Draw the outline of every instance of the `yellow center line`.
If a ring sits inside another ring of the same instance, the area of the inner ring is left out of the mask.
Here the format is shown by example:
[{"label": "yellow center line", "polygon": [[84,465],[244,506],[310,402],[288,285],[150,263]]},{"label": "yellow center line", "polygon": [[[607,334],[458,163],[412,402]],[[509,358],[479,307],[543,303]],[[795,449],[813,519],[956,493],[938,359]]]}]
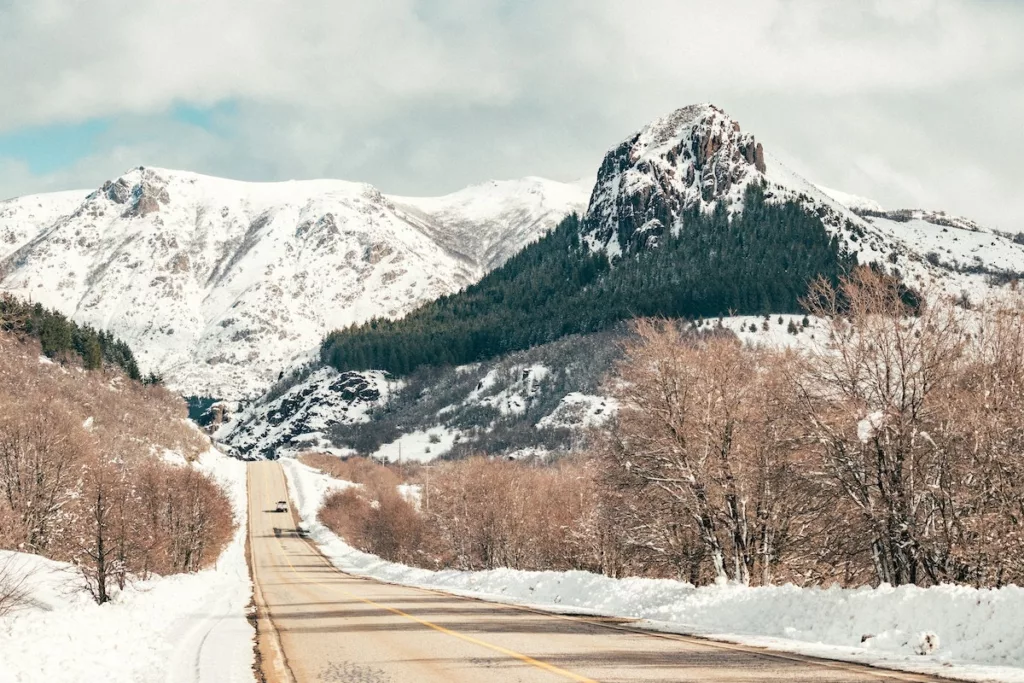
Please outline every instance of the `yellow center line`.
[{"label": "yellow center line", "polygon": [[[378,603],[350,592],[342,588],[337,589],[350,597],[369,605],[385,610],[442,633],[514,658],[534,667],[579,683],[598,683],[595,680],[582,676],[515,651],[447,628],[407,613],[399,609]],[[277,538],[285,559],[293,573],[297,576],[301,576],[292,563],[279,537]]]}]

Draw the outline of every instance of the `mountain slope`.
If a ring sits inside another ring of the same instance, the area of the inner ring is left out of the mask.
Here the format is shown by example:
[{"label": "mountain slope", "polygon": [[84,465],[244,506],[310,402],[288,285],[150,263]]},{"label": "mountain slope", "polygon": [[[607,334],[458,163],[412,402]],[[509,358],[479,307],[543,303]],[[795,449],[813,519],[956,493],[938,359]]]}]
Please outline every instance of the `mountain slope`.
[{"label": "mountain slope", "polygon": [[[471,448],[494,454],[522,451],[550,438],[542,428],[553,423],[574,424],[561,413],[575,414],[602,401],[592,386],[542,386],[539,395],[514,385],[539,364],[554,371],[582,361],[601,375],[601,333],[580,337],[587,348],[549,359],[544,354],[574,338],[561,335],[602,329],[621,318],[647,314],[710,316],[745,310],[759,315],[728,317],[702,327],[736,334],[745,343],[797,347],[812,342],[819,323],[796,312],[809,274],[835,276],[855,259],[894,272],[919,289],[983,296],[1024,271],[1024,237],[1000,234],[965,219],[927,211],[883,211],[875,201],[819,187],[790,171],[716,107],[697,104],[656,121],[611,150],[603,162],[588,212],[581,221],[570,219],[463,292],[434,301],[400,320],[335,332],[325,340],[321,359],[342,370],[385,369],[408,374],[380,408],[369,413],[343,396],[324,391],[327,382],[361,373],[324,368],[289,390],[288,396],[316,395],[312,404],[272,395],[245,410],[220,435],[241,450],[271,455],[282,450],[334,447],[390,458],[399,443],[424,458]],[[516,397],[522,406],[541,406],[552,412],[510,421],[509,415],[471,399],[482,392],[497,398]],[[514,370],[507,382],[492,386],[483,378],[498,365]],[[306,434],[310,415],[315,416],[316,434]],[[362,419],[350,420],[350,403]],[[460,365],[453,369],[417,366]]]},{"label": "mountain slope", "polygon": [[569,183],[561,183],[537,177],[528,177],[523,179],[507,181],[493,181],[468,187],[452,194],[434,198],[393,196],[389,198],[411,219],[438,243],[455,252],[462,254],[477,264],[481,275],[501,265],[526,245],[545,234],[572,209],[581,212],[593,186],[592,178]]},{"label": "mountain slope", "polygon": [[[22,225],[9,243],[18,247],[0,263],[0,288],[62,310],[79,322],[110,330],[133,346],[144,371],[157,371],[179,392],[235,397],[261,390],[283,370],[309,358],[325,331],[378,316],[400,316],[420,304],[474,282],[492,265],[545,232],[563,214],[579,210],[586,199],[581,187],[533,179],[498,184],[488,193],[492,201],[465,201],[467,191],[439,199],[389,198],[369,185],[330,180],[276,183],[246,183],[163,169],[137,168],[76,202],[72,194],[42,195],[13,203],[3,225]],[[488,240],[479,241],[476,226],[485,226]]]},{"label": "mountain slope", "polygon": [[26,196],[0,201],[0,259],[5,258],[35,237],[46,227],[53,224],[59,218],[73,212],[84,200],[91,190],[79,190]]},{"label": "mountain slope", "polygon": [[[383,369],[403,376],[422,365],[471,363],[557,339],[563,335],[603,330],[623,319],[647,315],[694,318],[734,314],[796,313],[811,281],[821,276],[833,281],[858,263],[884,269],[924,292],[935,285],[948,292],[984,291],[994,279],[1012,280],[1024,265],[1024,249],[1010,240],[988,232],[992,248],[1009,247],[990,267],[979,253],[947,263],[930,251],[922,252],[923,236],[895,223],[910,217],[860,208],[855,212],[779,162],[748,132],[713,104],[684,107],[649,124],[607,153],[600,168],[588,210],[581,221],[571,219],[464,291],[431,303],[396,321],[377,321],[332,332],[321,347],[321,359],[339,370]],[[949,231],[979,231],[970,221],[945,219],[939,214],[914,216]]]}]

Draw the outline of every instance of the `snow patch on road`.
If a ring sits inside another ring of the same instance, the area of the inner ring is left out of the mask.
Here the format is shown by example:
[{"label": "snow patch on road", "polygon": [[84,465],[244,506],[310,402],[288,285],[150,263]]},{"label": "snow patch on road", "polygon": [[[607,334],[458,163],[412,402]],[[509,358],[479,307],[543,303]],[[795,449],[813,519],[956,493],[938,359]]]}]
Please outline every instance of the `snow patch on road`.
[{"label": "snow patch on road", "polygon": [[238,530],[213,567],[194,574],[159,577],[130,586],[107,605],[97,606],[86,594],[74,588],[77,576],[72,566],[31,555],[18,554],[18,563],[31,574],[27,582],[33,603],[0,619],[0,683],[53,683],[95,680],[107,683],[253,683],[253,641],[255,634],[246,617],[252,591],[245,555],[247,524],[246,465],[212,450],[200,457],[198,467],[215,478],[225,489],[233,506]]},{"label": "snow patch on road", "polygon": [[828,658],[974,680],[1024,683],[1024,619],[1024,587],[981,590],[960,586],[920,587],[802,588],[791,585],[762,588],[724,585],[697,588],[683,581],[635,578],[615,579],[582,571],[536,572],[501,569],[486,571],[426,570],[393,563],[352,548],[318,521],[317,513],[327,492],[350,485],[287,458],[282,461],[292,498],[310,534],[325,555],[342,571],[379,580],[517,604],[525,604],[551,611],[637,618],[644,628],[688,634]]}]

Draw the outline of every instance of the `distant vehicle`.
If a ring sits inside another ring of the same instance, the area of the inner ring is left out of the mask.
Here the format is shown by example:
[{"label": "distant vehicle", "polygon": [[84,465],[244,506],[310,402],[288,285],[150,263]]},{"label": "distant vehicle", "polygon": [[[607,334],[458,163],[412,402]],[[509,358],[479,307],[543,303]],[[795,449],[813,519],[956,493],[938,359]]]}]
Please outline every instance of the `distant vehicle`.
[{"label": "distant vehicle", "polygon": [[296,530],[298,535],[299,536],[304,538],[309,536],[309,530],[305,523],[300,522],[297,526]]},{"label": "distant vehicle", "polygon": [[287,501],[281,500],[276,503],[275,512],[288,512],[288,506]]}]

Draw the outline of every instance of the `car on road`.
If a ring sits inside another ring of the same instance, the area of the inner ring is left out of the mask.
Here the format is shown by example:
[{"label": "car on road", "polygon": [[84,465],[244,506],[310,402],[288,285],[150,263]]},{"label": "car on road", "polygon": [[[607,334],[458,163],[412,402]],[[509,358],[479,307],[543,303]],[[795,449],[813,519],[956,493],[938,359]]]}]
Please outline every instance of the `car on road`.
[{"label": "car on road", "polygon": [[288,504],[286,500],[277,501],[274,512],[288,512]]}]

